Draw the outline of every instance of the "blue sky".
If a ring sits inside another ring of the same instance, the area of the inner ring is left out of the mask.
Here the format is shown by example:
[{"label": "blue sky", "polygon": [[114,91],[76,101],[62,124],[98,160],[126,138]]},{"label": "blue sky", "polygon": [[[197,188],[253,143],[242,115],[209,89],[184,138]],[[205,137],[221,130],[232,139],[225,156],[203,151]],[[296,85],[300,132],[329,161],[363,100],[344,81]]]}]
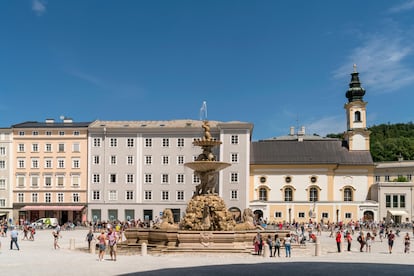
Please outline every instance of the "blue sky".
[{"label": "blue sky", "polygon": [[398,1],[375,0],[317,1],[212,0],[208,1],[154,0],[150,1],[126,0],[121,1],[65,0],[22,0],[3,2],[0,11],[0,128],[27,121],[43,121],[47,118],[72,117],[74,121],[113,120],[151,120],[200,119],[200,111],[203,101],[207,101],[208,119],[223,121],[246,121],[254,124],[253,141],[287,134],[290,126],[305,126],[307,133],[323,135],[343,132],[346,128],[344,104],[353,64],[357,64],[361,82],[366,91],[368,126],[386,123],[405,123],[413,121],[414,83],[414,0]]}]

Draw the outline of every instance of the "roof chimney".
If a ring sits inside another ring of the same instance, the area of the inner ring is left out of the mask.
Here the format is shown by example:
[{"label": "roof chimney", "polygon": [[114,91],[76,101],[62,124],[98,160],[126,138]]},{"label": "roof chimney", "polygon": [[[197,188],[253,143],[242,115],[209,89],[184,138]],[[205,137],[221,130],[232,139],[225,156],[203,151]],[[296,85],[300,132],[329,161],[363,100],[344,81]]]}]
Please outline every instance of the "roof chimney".
[{"label": "roof chimney", "polygon": [[300,130],[298,132],[298,136],[304,136],[305,134],[305,127],[303,126],[301,126]]},{"label": "roof chimney", "polygon": [[290,128],[290,134],[288,135],[293,136],[295,135],[295,128],[296,127],[292,126]]}]

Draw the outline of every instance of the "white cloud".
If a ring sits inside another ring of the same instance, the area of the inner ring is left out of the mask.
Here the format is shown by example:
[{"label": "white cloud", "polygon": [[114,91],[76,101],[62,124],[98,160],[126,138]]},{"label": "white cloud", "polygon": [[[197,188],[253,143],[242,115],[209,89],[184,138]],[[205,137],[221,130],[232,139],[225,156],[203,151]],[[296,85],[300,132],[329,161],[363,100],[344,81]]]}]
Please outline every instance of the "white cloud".
[{"label": "white cloud", "polygon": [[319,120],[308,123],[305,125],[306,131],[306,133],[310,135],[315,134],[317,134],[323,137],[331,133],[337,134],[338,133],[343,133],[346,129],[346,120],[345,115],[341,116],[335,116],[320,118]]},{"label": "white cloud", "polygon": [[356,63],[358,66],[358,70],[361,74],[362,87],[369,87],[370,93],[392,92],[409,85],[414,84],[414,69],[408,65],[408,59],[412,57],[414,48],[408,37],[403,34],[397,32],[391,35],[386,35],[369,37],[363,42],[361,46],[353,50],[350,55],[346,58],[344,64],[334,71],[334,78],[341,78],[348,75],[352,70],[352,64]]},{"label": "white cloud", "polygon": [[399,5],[394,6],[389,9],[390,14],[391,13],[395,13],[404,12],[409,10],[414,9],[414,0],[409,0],[411,1],[407,1]]},{"label": "white cloud", "polygon": [[39,16],[43,15],[46,11],[46,2],[42,0],[33,0],[32,3],[32,10]]}]

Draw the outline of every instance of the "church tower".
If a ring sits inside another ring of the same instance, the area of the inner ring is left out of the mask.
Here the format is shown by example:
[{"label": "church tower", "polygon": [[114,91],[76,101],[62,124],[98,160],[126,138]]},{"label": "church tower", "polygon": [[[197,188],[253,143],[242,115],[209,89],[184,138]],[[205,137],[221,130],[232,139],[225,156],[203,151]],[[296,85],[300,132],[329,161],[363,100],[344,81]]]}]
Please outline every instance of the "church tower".
[{"label": "church tower", "polygon": [[370,132],[371,131],[367,130],[366,123],[367,118],[366,115],[366,108],[367,102],[362,101],[365,94],[365,89],[362,88],[359,78],[359,74],[356,69],[356,65],[354,65],[354,70],[351,74],[351,80],[348,91],[346,92],[346,96],[349,102],[344,105],[346,111],[347,119],[347,130],[345,133],[344,137],[347,142],[350,151],[370,151]]}]

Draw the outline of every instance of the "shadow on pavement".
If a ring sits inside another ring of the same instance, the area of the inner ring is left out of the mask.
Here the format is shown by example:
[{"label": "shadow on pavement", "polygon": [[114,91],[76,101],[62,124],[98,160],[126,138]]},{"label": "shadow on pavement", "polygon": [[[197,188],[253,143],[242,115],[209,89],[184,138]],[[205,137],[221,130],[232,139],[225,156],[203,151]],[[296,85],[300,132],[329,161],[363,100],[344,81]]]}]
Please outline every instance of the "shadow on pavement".
[{"label": "shadow on pavement", "polygon": [[319,275],[317,276],[326,275],[340,276],[345,275],[361,275],[365,276],[372,275],[414,275],[414,265],[408,265],[387,264],[369,263],[345,263],[323,262],[293,262],[289,263],[272,263],[250,264],[224,265],[207,266],[180,268],[174,268],[124,274],[123,275],[180,275],[194,275],[198,276],[207,275],[211,276],[226,275],[235,275],[239,276],[246,275],[287,275],[291,276],[298,275]]}]

